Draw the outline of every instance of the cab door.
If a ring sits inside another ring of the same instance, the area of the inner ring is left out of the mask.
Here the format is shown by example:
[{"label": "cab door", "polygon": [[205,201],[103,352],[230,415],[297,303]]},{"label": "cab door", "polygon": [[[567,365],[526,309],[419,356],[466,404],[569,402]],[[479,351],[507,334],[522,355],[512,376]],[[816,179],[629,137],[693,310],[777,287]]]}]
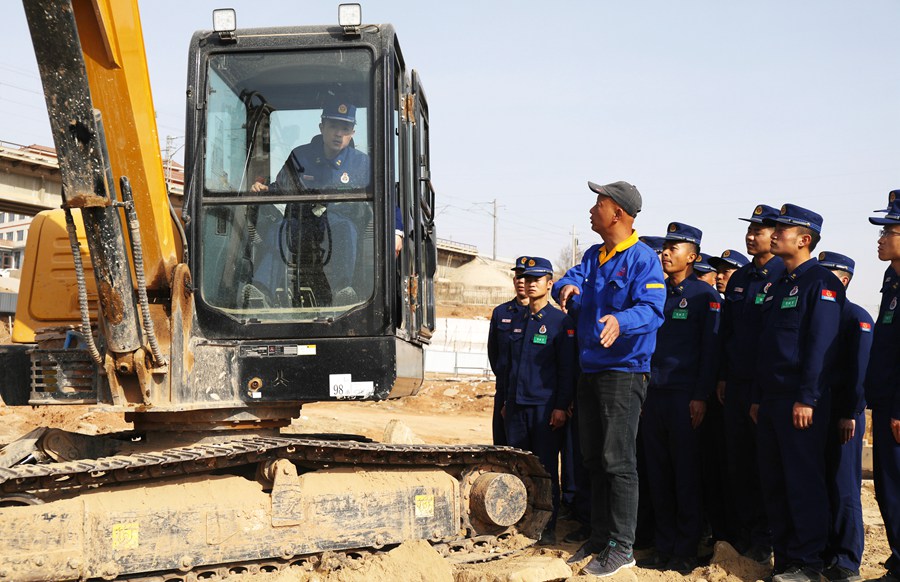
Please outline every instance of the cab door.
[{"label": "cab door", "polygon": [[412,334],[417,340],[425,343],[429,342],[435,326],[435,311],[433,278],[436,270],[436,238],[434,221],[435,195],[431,180],[428,106],[426,96],[417,72],[413,69],[412,74],[411,92],[413,129],[413,191],[414,201],[411,209],[414,213],[415,227],[414,231],[410,236],[414,237],[416,282],[417,286],[413,317],[416,325]]}]

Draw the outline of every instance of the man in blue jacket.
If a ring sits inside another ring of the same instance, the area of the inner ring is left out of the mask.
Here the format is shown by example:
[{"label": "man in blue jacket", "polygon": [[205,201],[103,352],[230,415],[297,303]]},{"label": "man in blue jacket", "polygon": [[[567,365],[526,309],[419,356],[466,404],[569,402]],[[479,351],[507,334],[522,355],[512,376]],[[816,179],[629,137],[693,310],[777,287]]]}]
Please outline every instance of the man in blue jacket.
[{"label": "man in blue jacket", "polygon": [[774,563],[773,582],[817,582],[821,574],[829,524],[829,509],[825,475],[824,451],[830,415],[831,386],[834,378],[842,311],[845,295],[842,282],[810,255],[821,237],[822,217],[813,211],[786,203],[781,208],[771,240],[771,252],[784,260],[785,272],[763,298],[763,325],[758,351],[750,415],[757,423],[757,452],[764,502],[773,537]]},{"label": "man in blue jacket", "polygon": [[709,396],[714,393],[716,377],[717,338],[721,300],[715,288],[693,276],[692,265],[700,254],[701,230],[688,225],[674,222],[669,225],[662,257],[662,268],[668,276],[666,283],[665,321],[656,333],[656,348],[651,361],[651,377],[641,420],[641,428],[655,519],[655,555],[639,564],[643,566],[689,573],[697,566],[697,550],[702,530],[701,467],[698,429],[703,421]]},{"label": "man in blue jacket", "polygon": [[656,344],[656,331],[663,322],[665,287],[660,261],[652,249],[640,241],[632,225],[642,206],[641,195],[633,185],[622,181],[602,186],[589,182],[588,186],[598,196],[590,211],[591,227],[604,241],[585,252],[580,264],[573,267],[554,285],[553,296],[565,311],[569,301],[579,301],[580,307],[577,323],[579,355],[582,371],[577,388],[577,404],[582,421],[580,435],[584,462],[590,473],[592,490],[591,537],[569,560],[573,563],[597,552],[584,571],[595,576],[608,576],[635,564],[633,553],[638,500],[638,482],[635,451],[638,422],[648,383],[651,357]]},{"label": "man in blue jacket", "polygon": [[526,268],[529,257],[521,256],[516,259],[514,266],[510,269],[514,272],[513,282],[515,297],[508,301],[495,307],[492,313],[489,329],[487,348],[489,362],[496,379],[492,422],[493,444],[500,446],[507,445],[504,423],[501,412],[506,400],[506,384],[508,380],[509,358],[509,335],[515,322],[519,320],[528,308],[528,298],[525,288],[525,282],[522,273]]},{"label": "man in blue jacket", "polygon": [[551,261],[538,257],[529,257],[521,274],[529,303],[523,314],[513,320],[508,336],[509,355],[505,405],[501,412],[504,418],[508,445],[534,452],[550,475],[553,495],[553,512],[539,542],[543,545],[556,543],[555,527],[559,508],[560,494],[558,462],[568,410],[573,399],[577,356],[574,323],[567,315],[549,303],[553,272]]},{"label": "man in blue jacket", "polygon": [[891,262],[885,273],[881,291],[882,299],[874,327],[872,347],[864,386],[867,404],[872,411],[872,422],[874,478],[876,496],[882,515],[891,552],[885,563],[888,572],[881,580],[888,582],[900,582],[900,356],[900,314],[895,317],[900,299],[900,199],[893,190],[886,217],[869,218],[871,223],[882,227],[878,240],[878,256],[880,260]]},{"label": "man in blue jacket", "polygon": [[[827,483],[831,513],[829,536],[824,558],[827,568],[822,575],[831,582],[849,582],[860,579],[859,571],[864,547],[864,528],[861,503],[862,449],[866,423],[863,385],[869,358],[874,322],[866,310],[846,299],[843,310],[840,338],[838,377],[832,391],[831,417],[828,428],[826,456]],[[831,270],[847,288],[853,275],[855,263],[850,257],[834,252],[823,251],[818,255],[819,264]]]}]

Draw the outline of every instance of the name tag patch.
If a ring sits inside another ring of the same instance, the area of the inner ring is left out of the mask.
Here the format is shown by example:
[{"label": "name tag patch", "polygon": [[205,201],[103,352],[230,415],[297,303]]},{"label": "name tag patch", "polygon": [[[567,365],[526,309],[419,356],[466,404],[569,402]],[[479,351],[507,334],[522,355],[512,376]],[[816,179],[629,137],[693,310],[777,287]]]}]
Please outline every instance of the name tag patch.
[{"label": "name tag patch", "polygon": [[781,309],[785,309],[792,308],[796,307],[798,303],[798,299],[795,295],[794,297],[787,297],[783,299],[781,305]]},{"label": "name tag patch", "polygon": [[688,309],[675,309],[672,313],[672,319],[677,320],[686,320],[688,317]]},{"label": "name tag patch", "polygon": [[758,305],[763,303],[765,301],[766,295],[765,293],[757,293],[755,296],[754,300],[754,304]]},{"label": "name tag patch", "polygon": [[888,311],[886,312],[885,312],[882,318],[882,323],[885,324],[891,324],[893,320],[894,312],[895,311]]},{"label": "name tag patch", "polygon": [[536,334],[538,335],[534,335],[532,340],[534,344],[540,344],[544,345],[547,344],[548,336],[547,338],[547,335]]}]

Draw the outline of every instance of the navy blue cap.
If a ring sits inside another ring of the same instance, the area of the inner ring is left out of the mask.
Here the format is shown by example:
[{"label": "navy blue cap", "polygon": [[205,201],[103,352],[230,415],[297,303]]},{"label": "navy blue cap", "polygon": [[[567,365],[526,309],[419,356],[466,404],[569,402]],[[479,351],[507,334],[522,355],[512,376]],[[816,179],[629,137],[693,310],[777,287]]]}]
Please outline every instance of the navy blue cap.
[{"label": "navy blue cap", "polygon": [[750,262],[748,258],[738,251],[732,249],[728,249],[723,251],[720,257],[712,257],[708,260],[710,265],[717,269],[721,267],[728,269],[734,269],[742,267]]},{"label": "navy blue cap", "polygon": [[525,269],[528,261],[529,257],[525,256],[521,256],[516,259],[514,266],[509,270],[513,271],[517,271]]},{"label": "navy blue cap", "polygon": [[836,269],[846,271],[851,274],[854,274],[855,261],[848,256],[834,252],[824,251],[818,255],[819,264],[830,269]]},{"label": "navy blue cap", "polygon": [[873,211],[877,212],[885,212],[885,213],[889,212],[892,204],[897,198],[900,193],[900,190],[891,190],[888,195],[888,200],[887,207],[882,209],[877,209]]},{"label": "navy blue cap", "polygon": [[710,255],[701,252],[699,257],[692,265],[694,272],[705,273],[715,272],[716,270],[709,262],[712,257]]},{"label": "navy blue cap", "polygon": [[781,208],[780,214],[775,220],[775,222],[792,226],[801,226],[809,228],[820,234],[823,221],[821,216],[813,211],[791,204],[784,204]]},{"label": "navy blue cap", "polygon": [[900,224],[900,198],[893,201],[889,207],[886,215],[884,218],[874,217],[869,218],[870,223],[877,225],[893,225]]},{"label": "navy blue cap", "polygon": [[739,218],[739,220],[745,221],[758,224],[762,224],[766,222],[772,222],[780,215],[779,211],[773,207],[761,204],[756,206],[751,217],[749,218]]},{"label": "navy blue cap", "polygon": [[524,270],[521,274],[524,276],[534,276],[553,275],[553,268],[551,263],[549,260],[539,257],[529,257]]},{"label": "navy blue cap", "polygon": [[668,226],[665,240],[672,241],[682,241],[691,242],[699,245],[702,237],[702,232],[701,230],[686,224],[676,222],[672,222]]},{"label": "navy blue cap", "polygon": [[356,108],[354,105],[341,101],[337,101],[327,104],[324,108],[321,117],[324,119],[334,119],[349,122],[355,124],[356,122]]},{"label": "navy blue cap", "polygon": [[645,243],[652,249],[658,253],[662,251],[665,238],[656,236],[640,236],[639,239],[640,241]]}]

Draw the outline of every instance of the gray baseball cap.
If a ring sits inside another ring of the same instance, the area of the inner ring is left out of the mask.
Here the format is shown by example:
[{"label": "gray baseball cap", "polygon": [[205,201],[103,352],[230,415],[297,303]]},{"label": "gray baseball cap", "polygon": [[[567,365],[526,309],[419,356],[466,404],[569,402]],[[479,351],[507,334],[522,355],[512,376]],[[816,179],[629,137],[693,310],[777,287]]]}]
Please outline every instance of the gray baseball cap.
[{"label": "gray baseball cap", "polygon": [[634,217],[641,211],[642,203],[642,198],[636,187],[624,181],[619,181],[602,186],[589,181],[588,186],[595,193],[612,198],[617,204],[631,216]]}]

